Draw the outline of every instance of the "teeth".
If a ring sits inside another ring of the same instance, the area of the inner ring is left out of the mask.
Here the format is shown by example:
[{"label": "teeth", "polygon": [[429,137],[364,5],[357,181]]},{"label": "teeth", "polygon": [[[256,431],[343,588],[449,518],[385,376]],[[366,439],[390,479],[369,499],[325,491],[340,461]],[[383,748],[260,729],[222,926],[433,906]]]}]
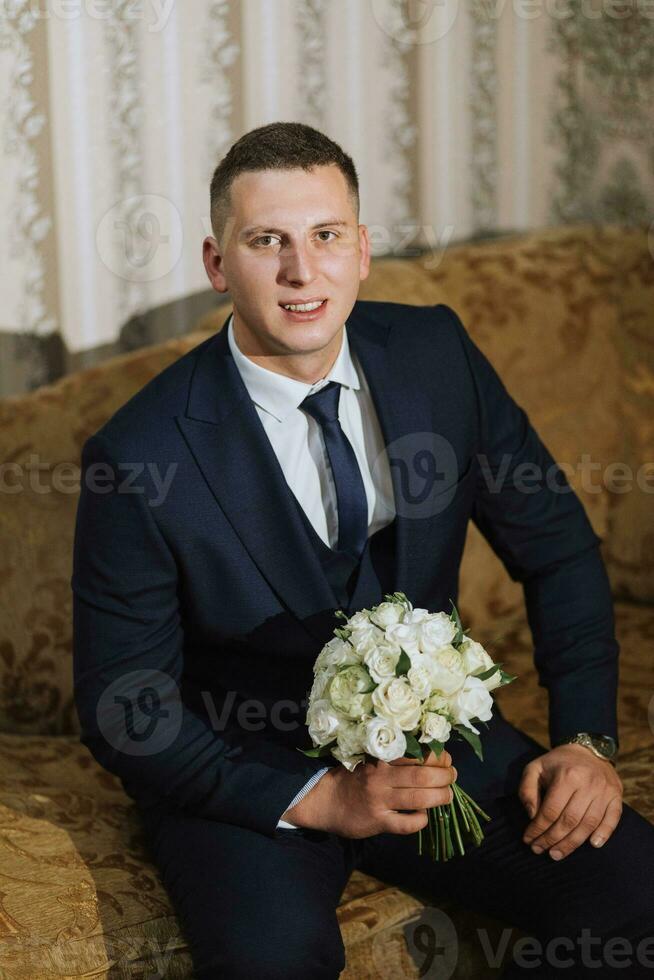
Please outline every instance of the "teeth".
[{"label": "teeth", "polygon": [[283,307],[288,310],[302,312],[315,310],[321,305],[323,301],[316,301],[318,302],[303,304],[287,304]]}]

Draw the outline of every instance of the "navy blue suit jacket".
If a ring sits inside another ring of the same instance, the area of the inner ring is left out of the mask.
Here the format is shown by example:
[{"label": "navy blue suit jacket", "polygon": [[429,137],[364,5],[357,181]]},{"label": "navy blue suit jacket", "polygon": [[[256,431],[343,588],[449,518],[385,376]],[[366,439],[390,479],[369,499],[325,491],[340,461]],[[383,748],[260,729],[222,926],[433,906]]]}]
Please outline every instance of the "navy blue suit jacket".
[{"label": "navy blue suit jacket", "polygon": [[[302,703],[311,684],[314,658],[340,622],[333,615],[338,605],[304,527],[280,466],[232,358],[224,328],[157,375],[84,444],[74,552],[74,682],[83,742],[141,806],[164,805],[271,834],[289,802],[324,761],[306,758],[297,748],[309,745]],[[596,535],[579,500],[559,470],[557,481],[570,492],[556,492],[542,479],[527,493],[514,480],[516,467],[529,461],[544,474],[555,462],[526,417],[450,307],[358,301],[347,320],[348,338],[366,375],[389,453],[434,433],[449,460],[431,505],[412,510],[402,465],[391,465],[397,513],[397,549],[394,588],[405,592],[415,606],[448,610],[457,597],[459,566],[469,519],[473,520],[524,592],[540,684],[548,689],[550,740],[585,729],[617,736],[616,701],[618,654],[609,586]],[[464,788],[478,798],[515,791],[525,762],[544,749],[507,722],[498,708],[487,728],[482,725],[484,764],[462,740],[448,742]],[[497,490],[489,479],[504,474]]]}]

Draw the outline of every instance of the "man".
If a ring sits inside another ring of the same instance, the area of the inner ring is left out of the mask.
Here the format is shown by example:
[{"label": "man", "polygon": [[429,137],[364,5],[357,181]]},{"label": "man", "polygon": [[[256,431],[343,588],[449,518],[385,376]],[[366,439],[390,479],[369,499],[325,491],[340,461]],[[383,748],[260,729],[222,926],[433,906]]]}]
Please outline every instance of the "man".
[{"label": "man", "polygon": [[[594,532],[575,493],[558,493],[543,479],[526,494],[514,477],[517,466],[530,461],[544,474],[554,461],[452,309],[355,301],[371,260],[367,228],[359,223],[358,179],[351,158],[323,134],[298,123],[274,123],[243,135],[216,168],[211,185],[212,235],[204,240],[204,263],[213,288],[233,299],[233,315],[220,331],[153,379],[85,443],[73,572],[76,697],[85,743],[104,767],[118,775],[140,809],[153,853],[189,943],[198,977],[337,978],[345,962],[334,908],[353,867],[436,900],[449,895],[557,946],[531,975],[543,977],[562,964],[599,975],[583,939],[623,938],[634,946],[654,933],[653,827],[622,801],[622,784],[611,762],[595,753],[616,741],[617,657],[609,586]],[[315,657],[338,623],[334,611],[369,607],[399,589],[417,606],[440,611],[456,600],[459,567],[468,519],[474,520],[524,591],[540,677],[550,696],[550,751],[507,722],[497,708],[484,736],[485,762],[461,741],[423,767],[409,762],[360,764],[353,772],[297,751],[310,744],[303,718]],[[454,778],[492,814],[482,847],[442,866],[417,855],[415,832],[426,825],[426,808],[450,801]],[[141,462],[138,479],[125,486],[120,469]],[[508,456],[510,464],[498,490],[490,479]],[[436,463],[421,487],[415,481],[427,462]],[[563,742],[589,732],[589,744]]]}]

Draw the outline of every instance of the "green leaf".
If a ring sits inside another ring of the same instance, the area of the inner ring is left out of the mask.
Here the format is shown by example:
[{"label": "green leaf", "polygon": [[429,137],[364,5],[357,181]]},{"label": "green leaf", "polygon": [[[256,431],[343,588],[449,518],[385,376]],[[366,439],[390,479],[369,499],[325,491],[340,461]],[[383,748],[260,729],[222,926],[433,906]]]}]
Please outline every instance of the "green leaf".
[{"label": "green leaf", "polygon": [[405,732],[406,742],[407,747],[406,750],[406,755],[414,758],[418,758],[422,759],[422,749],[421,745],[412,733]]},{"label": "green leaf", "polygon": [[481,743],[479,736],[463,725],[457,725],[453,728],[470,744],[478,758],[483,762],[483,757]]},{"label": "green leaf", "polygon": [[517,679],[517,675],[511,675],[503,671],[500,672],[501,680],[501,684],[497,686],[503,686],[510,683],[516,679]]},{"label": "green leaf", "polygon": [[376,681],[374,680],[365,667],[364,668],[368,674],[369,678],[369,685],[362,693],[370,693],[376,689],[378,685]]},{"label": "green leaf", "polygon": [[406,675],[411,666],[411,662],[409,657],[404,650],[402,650],[396,666],[395,674],[398,677]]},{"label": "green leaf", "polygon": [[498,670],[500,670],[500,664],[494,664],[494,665],[481,673],[476,673],[472,676],[474,676],[482,681],[490,677]]},{"label": "green leaf", "polygon": [[318,758],[330,754],[332,748],[337,744],[335,739],[325,745],[313,747],[307,750],[299,749],[298,750],[308,757],[313,758]]},{"label": "green leaf", "polygon": [[464,634],[459,614],[454,602],[450,598],[450,602],[452,606],[452,611],[449,618],[454,622],[457,628],[457,632],[451,644],[456,648],[463,642]]},{"label": "green leaf", "polygon": [[444,748],[444,743],[434,739],[430,740],[428,744],[429,746],[436,756],[438,756],[443,752]]}]

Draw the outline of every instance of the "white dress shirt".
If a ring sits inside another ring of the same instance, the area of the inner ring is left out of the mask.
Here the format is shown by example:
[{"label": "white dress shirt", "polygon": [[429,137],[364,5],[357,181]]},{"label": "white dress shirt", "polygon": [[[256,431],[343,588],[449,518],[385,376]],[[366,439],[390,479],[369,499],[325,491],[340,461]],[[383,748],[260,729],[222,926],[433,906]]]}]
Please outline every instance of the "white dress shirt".
[{"label": "white dress shirt", "polygon": [[[367,382],[356,355],[350,348],[345,323],[341,348],[329,374],[311,385],[263,367],[242,353],[235,342],[232,315],[227,326],[230,351],[279,462],[287,483],[316,531],[326,545],[335,549],[338,539],[338,516],[336,490],[320,425],[315,419],[299,407],[305,398],[333,380],[341,384],[338,416],[343,430],[353,448],[361,472],[368,504],[368,536],[395,519],[395,511],[392,481],[382,433]],[[289,804],[289,809],[301,800],[328,769],[324,768],[316,773]],[[280,820],[277,827],[297,829],[292,823]]]}]

